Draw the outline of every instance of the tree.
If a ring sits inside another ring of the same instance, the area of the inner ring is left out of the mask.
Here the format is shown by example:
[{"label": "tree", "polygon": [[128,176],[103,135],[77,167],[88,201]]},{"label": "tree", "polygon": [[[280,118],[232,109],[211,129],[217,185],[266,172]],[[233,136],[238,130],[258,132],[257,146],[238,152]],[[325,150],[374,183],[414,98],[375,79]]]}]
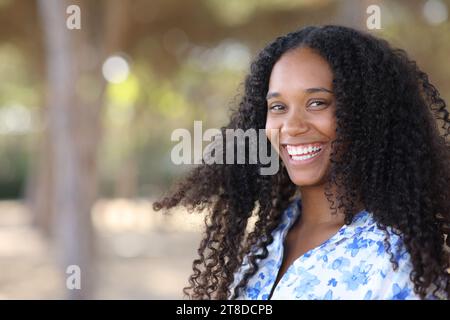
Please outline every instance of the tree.
[{"label": "tree", "polygon": [[[90,298],[94,290],[93,286],[95,275],[93,230],[91,222],[91,210],[97,195],[97,153],[101,132],[101,114],[105,83],[101,75],[101,63],[106,55],[120,47],[121,29],[127,25],[121,22],[128,16],[124,13],[125,1],[108,1],[108,6],[103,2],[81,1],[74,2],[81,8],[81,15],[86,14],[81,29],[69,30],[66,26],[66,8],[75,3],[58,0],[39,0],[39,8],[44,34],[46,54],[47,86],[47,118],[50,143],[51,183],[51,210],[54,216],[53,233],[63,272],[68,266],[77,265],[81,269],[81,290],[69,290],[69,298]],[[86,82],[97,89],[95,96],[84,96],[82,89]]]}]

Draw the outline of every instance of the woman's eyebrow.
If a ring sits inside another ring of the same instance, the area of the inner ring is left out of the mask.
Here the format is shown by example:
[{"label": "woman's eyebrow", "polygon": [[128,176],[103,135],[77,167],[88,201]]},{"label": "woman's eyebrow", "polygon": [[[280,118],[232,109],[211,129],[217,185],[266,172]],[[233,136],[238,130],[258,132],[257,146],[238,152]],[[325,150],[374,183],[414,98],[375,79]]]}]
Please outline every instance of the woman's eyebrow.
[{"label": "woman's eyebrow", "polygon": [[269,92],[266,97],[266,100],[268,100],[274,97],[278,97],[281,95],[277,92]]},{"label": "woman's eyebrow", "polygon": [[332,91],[323,87],[313,87],[315,88],[311,88],[305,89],[305,92],[309,93],[324,92],[333,93]]},{"label": "woman's eyebrow", "polygon": [[[305,89],[303,90],[307,93],[325,92],[327,92],[332,94],[334,93],[330,90],[323,87],[314,87]],[[280,95],[280,93],[276,92],[269,92],[266,97],[266,100],[268,100],[274,97],[279,97]]]}]

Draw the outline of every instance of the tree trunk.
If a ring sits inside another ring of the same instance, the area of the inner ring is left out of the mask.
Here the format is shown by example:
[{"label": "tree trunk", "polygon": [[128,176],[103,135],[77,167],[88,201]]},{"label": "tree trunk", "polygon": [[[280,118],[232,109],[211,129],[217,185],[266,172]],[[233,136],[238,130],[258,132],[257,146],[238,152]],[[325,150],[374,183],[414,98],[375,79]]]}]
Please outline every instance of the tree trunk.
[{"label": "tree trunk", "polygon": [[[103,103],[105,83],[101,73],[101,64],[107,56],[120,49],[125,38],[128,24],[128,1],[120,0],[96,1],[85,1],[39,0],[39,9],[44,32],[47,64],[47,91],[49,143],[50,159],[52,166],[51,174],[42,177],[51,177],[50,186],[45,189],[51,191],[51,196],[43,199],[50,199],[51,205],[47,216],[53,216],[52,234],[57,247],[58,255],[64,272],[71,265],[78,265],[81,270],[81,290],[68,290],[68,297],[74,299],[84,299],[93,297],[95,279],[94,246],[94,235],[91,219],[91,210],[97,197],[97,152],[101,137],[101,114]],[[75,3],[81,7],[81,30],[70,30],[66,28],[66,7]]]},{"label": "tree trunk", "polygon": [[68,298],[75,299],[90,298],[93,292],[93,236],[90,212],[92,197],[87,197],[84,191],[86,186],[84,182],[82,155],[77,143],[78,137],[77,126],[75,122],[78,102],[76,91],[76,85],[79,76],[74,44],[74,37],[79,30],[70,30],[66,28],[66,9],[69,4],[60,0],[39,0],[39,8],[43,26],[47,61],[47,77],[48,129],[50,134],[53,184],[52,210],[54,214],[54,237],[58,255],[63,271],[70,265],[76,265],[80,267],[81,273],[81,289],[68,290]]}]

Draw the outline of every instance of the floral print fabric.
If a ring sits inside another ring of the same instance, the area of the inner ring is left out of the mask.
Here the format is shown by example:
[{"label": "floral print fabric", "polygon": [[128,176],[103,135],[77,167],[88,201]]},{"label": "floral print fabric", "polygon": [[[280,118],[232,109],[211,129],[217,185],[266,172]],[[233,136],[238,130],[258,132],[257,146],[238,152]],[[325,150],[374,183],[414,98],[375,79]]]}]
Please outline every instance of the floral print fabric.
[{"label": "floral print fabric", "polygon": [[[414,292],[412,283],[409,277],[412,268],[409,255],[406,250],[401,244],[401,238],[388,226],[389,240],[394,258],[400,268],[394,271],[389,255],[386,251],[384,240],[386,235],[384,231],[378,228],[372,214],[364,210],[355,215],[351,225],[344,225],[336,234],[319,246],[310,250],[295,260],[279,281],[270,299],[373,299],[403,300],[408,299],[421,299]],[[274,241],[268,247],[269,254],[267,258],[258,262],[259,268],[257,272],[249,281],[240,299],[268,299],[282,262],[284,240],[289,229],[301,213],[301,200],[297,198],[283,214],[281,224],[273,231]],[[240,281],[242,274],[248,266],[244,259],[244,264],[236,275],[232,288]],[[429,294],[428,299],[438,298]]]}]

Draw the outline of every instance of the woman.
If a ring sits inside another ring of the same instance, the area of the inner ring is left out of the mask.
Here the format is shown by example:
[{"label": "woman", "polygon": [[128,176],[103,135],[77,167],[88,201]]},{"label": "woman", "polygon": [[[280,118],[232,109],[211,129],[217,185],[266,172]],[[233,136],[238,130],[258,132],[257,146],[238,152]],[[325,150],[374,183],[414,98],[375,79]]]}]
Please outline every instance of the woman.
[{"label": "woman", "polygon": [[[278,38],[264,48],[253,63],[245,84],[245,93],[227,128],[279,130],[279,143],[272,141],[282,161],[281,169],[274,175],[260,175],[262,164],[202,165],[193,170],[171,195],[154,204],[156,210],[182,205],[191,210],[208,210],[205,235],[198,251],[200,256],[194,263],[189,287],[184,289],[186,294],[195,299],[448,299],[450,291],[449,274],[450,188],[449,150],[447,138],[449,130],[449,114],[438,91],[404,51],[393,48],[385,41],[349,28],[338,26],[305,27]],[[257,220],[253,227],[249,221],[252,216]]]}]

